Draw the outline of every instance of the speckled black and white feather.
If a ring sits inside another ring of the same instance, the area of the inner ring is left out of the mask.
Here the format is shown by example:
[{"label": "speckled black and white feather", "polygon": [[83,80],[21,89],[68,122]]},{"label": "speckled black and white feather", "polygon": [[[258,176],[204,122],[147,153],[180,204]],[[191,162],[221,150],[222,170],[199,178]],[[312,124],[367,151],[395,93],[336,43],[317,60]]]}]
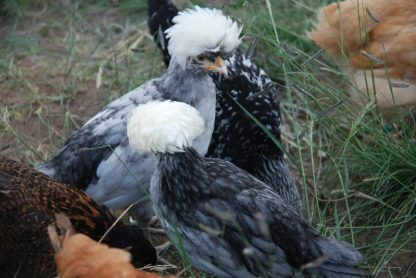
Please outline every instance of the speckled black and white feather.
[{"label": "speckled black and white feather", "polygon": [[173,59],[166,72],[161,78],[150,81],[109,104],[90,120],[81,128],[73,133],[64,146],[52,159],[39,167],[41,171],[59,181],[83,188],[97,201],[112,209],[124,207],[138,200],[146,201],[137,207],[137,220],[141,221],[140,226],[145,226],[153,212],[146,193],[148,189],[151,175],[155,167],[155,158],[151,155],[139,155],[132,150],[128,141],[126,124],[134,108],[146,103],[151,100],[162,100],[167,99],[186,103],[195,107],[203,117],[205,124],[204,132],[192,143],[203,156],[207,151],[214,127],[216,97],[214,84],[208,74],[209,71],[226,74],[227,70],[223,58],[230,55],[238,46],[241,41],[240,36],[242,28],[219,10],[215,9],[201,8],[196,6],[178,14],[173,20],[175,24],[167,30],[171,43],[168,49]]},{"label": "speckled black and white feather", "polygon": [[314,274],[323,277],[365,277],[365,272],[356,267],[363,259],[360,253],[348,243],[322,237],[292,208],[275,192],[271,188],[248,173],[228,162],[218,159],[201,157],[193,148],[186,148],[185,151],[172,154],[162,153],[158,155],[158,166],[151,183],[151,194],[159,219],[177,248],[182,251],[194,267],[219,277],[292,277],[304,266],[322,259],[322,262],[304,270],[305,275]]},{"label": "speckled black and white feather", "polygon": [[[128,125],[128,136],[133,148],[139,152],[154,152],[157,156],[157,166],[151,181],[150,193],[159,219],[172,241],[185,258],[194,266],[201,270],[220,277],[293,277],[297,271],[316,274],[325,277],[361,277],[365,274],[356,267],[362,260],[361,254],[346,242],[324,238],[314,231],[294,208],[288,204],[270,187],[245,171],[226,161],[219,159],[201,157],[190,144],[203,130],[204,125],[203,120],[195,108],[179,102],[159,102],[146,104],[135,109],[134,115]],[[175,126],[175,135],[172,136],[171,128],[164,123],[168,118]],[[145,142],[138,143],[138,138],[146,138]],[[153,117],[159,117],[158,123],[154,122]],[[184,111],[182,116],[174,112]]]},{"label": "speckled black and white feather", "polygon": [[[215,90],[212,81],[207,74],[182,69],[179,65],[173,64],[161,78],[152,80],[107,105],[82,127],[74,132],[55,156],[44,164],[39,166],[39,170],[59,181],[82,188],[98,202],[112,209],[124,207],[138,200],[147,199],[150,179],[155,167],[155,159],[153,155],[139,155],[130,147],[126,132],[126,125],[133,108],[152,100],[172,99],[185,102],[194,106],[200,111],[206,121],[207,130],[196,141],[198,151],[202,154],[206,153],[214,124],[215,110]],[[139,224],[144,227],[152,215],[152,205],[148,202],[144,202],[137,209]]]},{"label": "speckled black and white feather", "polygon": [[[276,138],[280,139],[280,131],[281,119],[277,88],[265,72],[254,63],[250,55],[247,56],[237,50],[226,62],[229,73],[227,77],[216,74],[211,74],[217,89],[216,117],[213,135],[207,156],[225,159],[252,174],[273,188],[287,202],[300,212],[302,208],[302,203],[294,181],[290,172],[284,161],[282,152],[262,129],[241,109],[240,105],[244,108],[274,134]],[[148,23],[150,31],[158,45],[162,49],[165,65],[169,64],[170,58],[167,48],[169,41],[163,34],[164,30],[172,25],[172,18],[178,13],[178,9],[168,0],[149,0],[149,19]]]}]

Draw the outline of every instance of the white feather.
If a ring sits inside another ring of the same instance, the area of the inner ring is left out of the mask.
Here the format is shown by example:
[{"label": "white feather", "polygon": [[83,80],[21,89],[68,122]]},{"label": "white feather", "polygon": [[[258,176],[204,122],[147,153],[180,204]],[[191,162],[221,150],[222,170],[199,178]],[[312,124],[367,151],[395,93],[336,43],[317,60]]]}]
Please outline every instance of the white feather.
[{"label": "white feather", "polygon": [[139,106],[134,110],[130,119],[127,125],[127,133],[131,147],[141,154],[153,152],[160,153],[165,153],[182,152],[184,147],[191,146],[194,139],[203,133],[204,129],[204,121],[197,110],[193,107],[185,103],[172,101],[164,101],[162,102],[150,102]]},{"label": "white feather", "polygon": [[170,40],[168,46],[168,50],[173,59],[183,67],[186,65],[187,58],[196,56],[206,51],[217,51],[221,50],[225,52],[231,52],[235,50],[241,42],[240,35],[242,27],[223,14],[222,11],[216,9],[202,8],[196,5],[194,8],[183,11],[173,18],[174,25],[165,31],[166,35]]}]

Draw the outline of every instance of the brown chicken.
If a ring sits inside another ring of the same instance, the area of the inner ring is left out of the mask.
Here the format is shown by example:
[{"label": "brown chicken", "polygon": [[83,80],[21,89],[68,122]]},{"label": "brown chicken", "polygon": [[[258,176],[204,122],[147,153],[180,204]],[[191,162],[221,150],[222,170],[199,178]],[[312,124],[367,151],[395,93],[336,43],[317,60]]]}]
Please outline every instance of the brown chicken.
[{"label": "brown chicken", "polygon": [[366,100],[365,96],[376,97],[377,105],[385,111],[387,115],[391,112],[394,104],[399,107],[407,108],[416,104],[416,1],[397,0],[393,1],[387,0],[348,0],[343,2],[330,4],[319,11],[318,18],[313,30],[307,34],[317,45],[325,49],[331,54],[340,58],[345,55],[348,62],[348,71],[354,77],[357,89],[364,94],[358,94],[353,85],[349,90],[355,102],[362,104],[362,99]]},{"label": "brown chicken", "polygon": [[[17,162],[0,157],[0,277],[50,277],[55,275],[56,271],[54,260],[54,253],[46,230],[49,224],[53,223],[55,213],[63,213],[69,217],[76,231],[87,235],[98,241],[115,221],[114,217],[106,210],[95,203],[91,198],[81,191],[73,187],[56,182],[47,176],[35,170],[28,168]],[[119,221],[102,241],[113,247],[130,248],[135,266],[141,266],[157,263],[156,251],[150,243],[143,235],[142,231],[134,226],[126,225]]]},{"label": "brown chicken", "polygon": [[56,216],[56,225],[63,232],[63,236],[59,236],[54,225],[49,225],[48,230],[51,241],[56,253],[55,257],[57,266],[58,273],[60,278],[88,278],[92,277],[109,278],[115,278],[119,277],[128,278],[157,278],[162,276],[151,273],[135,269],[130,262],[131,256],[127,251],[115,248],[111,248],[104,244],[99,244],[87,236],[82,234],[74,234],[70,221],[65,215],[60,214]]}]

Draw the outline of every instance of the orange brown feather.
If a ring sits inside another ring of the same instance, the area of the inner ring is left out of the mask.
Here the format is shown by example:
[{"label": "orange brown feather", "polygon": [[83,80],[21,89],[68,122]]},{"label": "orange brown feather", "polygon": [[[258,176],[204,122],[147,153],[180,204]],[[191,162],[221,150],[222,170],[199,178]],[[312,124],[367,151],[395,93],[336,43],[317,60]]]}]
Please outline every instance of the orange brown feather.
[{"label": "orange brown feather", "polygon": [[[19,163],[0,156],[0,241],[0,273],[6,277],[17,275],[17,277],[47,277],[55,275],[55,266],[53,258],[54,253],[47,232],[47,228],[54,220],[54,214],[62,213],[68,216],[74,227],[75,231],[85,234],[98,241],[111,226],[115,220],[108,211],[104,210],[82,191],[68,185],[57,182],[40,172],[29,168]],[[116,225],[114,229],[104,241],[115,247],[126,243],[121,241],[126,229],[122,223]],[[151,262],[156,263],[156,254],[154,249],[147,240],[143,239],[143,251],[141,256]],[[132,234],[141,240],[143,234]]]},{"label": "orange brown feather", "polygon": [[[333,3],[321,9],[318,14],[318,19],[312,31],[307,34],[317,45],[323,48],[336,57],[340,57],[343,52],[347,59],[347,72],[351,72],[357,83],[357,88],[366,93],[371,97],[375,96],[379,107],[389,109],[394,105],[408,107],[416,104],[416,94],[415,90],[416,82],[416,49],[414,45],[416,38],[416,2],[401,0],[392,1],[386,0],[348,0],[340,3]],[[397,87],[391,86],[389,79],[394,83],[406,83],[406,86]],[[350,87],[350,91],[353,95],[353,99],[358,99],[354,89]],[[372,75],[369,71],[373,69],[378,70],[373,72],[374,78],[365,78]],[[374,85],[366,85],[374,80]],[[373,87],[378,88],[374,93]]]},{"label": "orange brown feather", "polygon": [[83,234],[72,234],[69,219],[62,215],[57,215],[56,226],[63,231],[64,236],[59,236],[54,225],[49,225],[48,231],[53,245],[60,247],[55,256],[58,273],[61,278],[87,278],[91,277],[110,278],[122,277],[127,278],[159,278],[159,275],[140,270],[136,270],[130,262],[131,256],[127,251],[115,248],[111,248],[104,244],[100,244]]}]

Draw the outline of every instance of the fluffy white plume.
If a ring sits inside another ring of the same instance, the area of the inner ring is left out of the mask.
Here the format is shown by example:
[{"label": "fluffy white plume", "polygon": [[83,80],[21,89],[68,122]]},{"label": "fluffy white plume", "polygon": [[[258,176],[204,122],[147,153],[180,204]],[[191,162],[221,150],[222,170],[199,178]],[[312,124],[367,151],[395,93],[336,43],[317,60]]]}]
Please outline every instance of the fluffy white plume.
[{"label": "fluffy white plume", "polygon": [[216,9],[202,8],[196,5],[194,8],[183,11],[173,18],[174,25],[165,31],[168,38],[170,38],[168,49],[170,54],[174,60],[184,67],[188,57],[196,56],[206,51],[217,51],[222,50],[225,52],[230,52],[237,48],[241,41],[240,34],[242,30],[242,26],[240,26],[222,13],[222,11]]},{"label": "fluffy white plume", "polygon": [[161,102],[150,102],[139,106],[134,110],[130,119],[127,125],[127,133],[130,145],[140,154],[153,152],[164,153],[182,152],[184,147],[191,146],[194,139],[203,133],[204,129],[204,121],[197,110],[193,107],[183,102],[167,101]]}]

